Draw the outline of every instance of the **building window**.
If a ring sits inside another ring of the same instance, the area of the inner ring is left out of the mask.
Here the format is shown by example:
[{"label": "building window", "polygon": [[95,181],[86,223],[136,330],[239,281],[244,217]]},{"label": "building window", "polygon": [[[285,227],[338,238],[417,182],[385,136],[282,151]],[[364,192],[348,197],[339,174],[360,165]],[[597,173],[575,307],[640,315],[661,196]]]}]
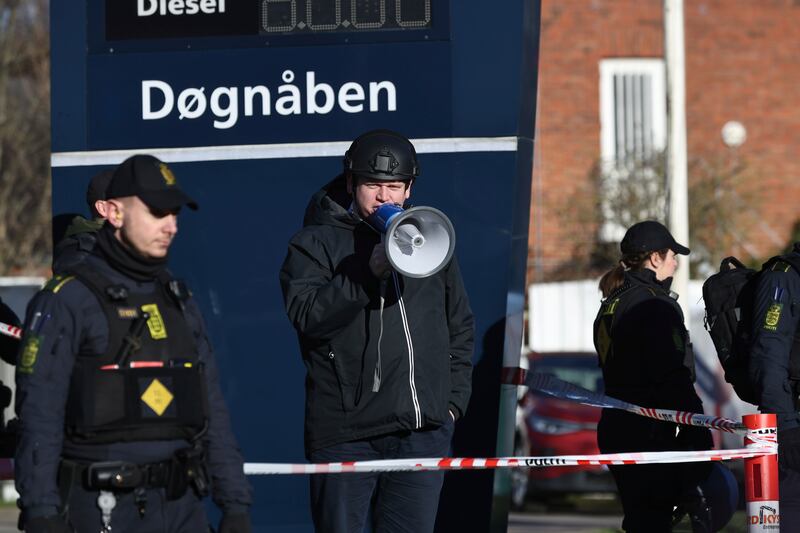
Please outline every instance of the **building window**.
[{"label": "building window", "polygon": [[667,137],[665,67],[663,59],[617,58],[601,60],[600,67],[601,174],[602,208],[604,221],[599,235],[603,241],[619,241],[628,225],[643,218],[662,218],[665,200],[664,189],[663,157]]}]

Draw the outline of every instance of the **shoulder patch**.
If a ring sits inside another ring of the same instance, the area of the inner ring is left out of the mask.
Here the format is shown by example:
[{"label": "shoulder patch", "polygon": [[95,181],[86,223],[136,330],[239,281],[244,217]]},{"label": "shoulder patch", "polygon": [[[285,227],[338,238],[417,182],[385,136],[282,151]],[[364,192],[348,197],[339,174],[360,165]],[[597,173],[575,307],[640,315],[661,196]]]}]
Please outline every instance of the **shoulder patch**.
[{"label": "shoulder patch", "polygon": [[76,276],[56,275],[47,282],[43,288],[43,290],[52,292],[54,294],[59,292],[64,285],[75,278]]},{"label": "shoulder patch", "polygon": [[20,353],[19,363],[16,370],[21,373],[28,374],[33,373],[33,368],[36,362],[42,337],[37,335],[29,335],[26,340],[24,345]]},{"label": "shoulder patch", "polygon": [[776,331],[778,324],[780,320],[783,304],[777,302],[773,302],[766,313],[764,319],[763,328],[769,331]]}]

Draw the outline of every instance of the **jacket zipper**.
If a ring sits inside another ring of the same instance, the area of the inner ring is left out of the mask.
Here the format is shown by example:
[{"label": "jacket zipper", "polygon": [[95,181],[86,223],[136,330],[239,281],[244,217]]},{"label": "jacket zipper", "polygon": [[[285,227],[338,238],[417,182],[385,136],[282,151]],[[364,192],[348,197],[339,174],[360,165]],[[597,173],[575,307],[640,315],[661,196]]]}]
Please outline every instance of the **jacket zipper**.
[{"label": "jacket zipper", "polygon": [[406,312],[403,300],[401,296],[397,275],[394,271],[392,275],[398,300],[398,303],[401,314],[403,327],[408,349],[409,359],[409,382],[411,398],[414,409],[415,417],[415,429],[420,429],[422,426],[421,413],[421,409],[417,393],[415,381],[415,371],[413,346]]},{"label": "jacket zipper", "polygon": [[336,367],[335,358],[335,352],[331,349],[328,354],[328,358],[336,378],[337,384],[339,388],[340,398],[341,398],[342,410],[345,411],[347,410],[344,396],[344,389],[342,385],[340,376],[338,371]]}]

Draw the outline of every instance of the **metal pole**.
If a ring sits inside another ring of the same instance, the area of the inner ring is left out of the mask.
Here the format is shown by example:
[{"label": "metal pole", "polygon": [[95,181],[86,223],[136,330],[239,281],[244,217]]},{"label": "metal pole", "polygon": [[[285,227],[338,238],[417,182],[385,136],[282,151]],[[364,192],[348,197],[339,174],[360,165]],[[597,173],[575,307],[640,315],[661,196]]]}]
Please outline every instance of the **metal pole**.
[{"label": "metal pole", "polygon": [[[680,243],[689,246],[688,206],[687,152],[686,133],[685,88],[684,32],[683,0],[664,0],[665,55],[666,61],[668,131],[667,155],[668,207],[668,225],[673,236]],[[681,297],[679,301],[685,317],[687,330],[690,329],[690,321],[688,295],[689,263],[688,258],[682,258],[682,262],[673,279],[673,288]]]}]

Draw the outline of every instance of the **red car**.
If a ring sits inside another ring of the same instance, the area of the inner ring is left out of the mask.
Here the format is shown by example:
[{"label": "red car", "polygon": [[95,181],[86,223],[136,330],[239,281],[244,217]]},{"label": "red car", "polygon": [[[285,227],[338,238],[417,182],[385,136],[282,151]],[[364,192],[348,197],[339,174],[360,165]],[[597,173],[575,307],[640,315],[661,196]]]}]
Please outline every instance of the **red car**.
[{"label": "red car", "polygon": [[[520,400],[517,416],[517,428],[515,440],[515,456],[532,456],[591,455],[598,454],[596,426],[602,409],[568,400],[562,400],[528,390]],[[540,467],[512,470],[512,504],[518,508],[523,506],[527,495],[535,493],[549,495],[564,493],[587,492],[615,492],[615,486],[609,471],[603,466],[584,466]],[[548,353],[530,353],[528,359],[530,372],[551,374],[557,378],[596,392],[603,392],[602,372],[598,366],[596,354],[587,352]]]}]

